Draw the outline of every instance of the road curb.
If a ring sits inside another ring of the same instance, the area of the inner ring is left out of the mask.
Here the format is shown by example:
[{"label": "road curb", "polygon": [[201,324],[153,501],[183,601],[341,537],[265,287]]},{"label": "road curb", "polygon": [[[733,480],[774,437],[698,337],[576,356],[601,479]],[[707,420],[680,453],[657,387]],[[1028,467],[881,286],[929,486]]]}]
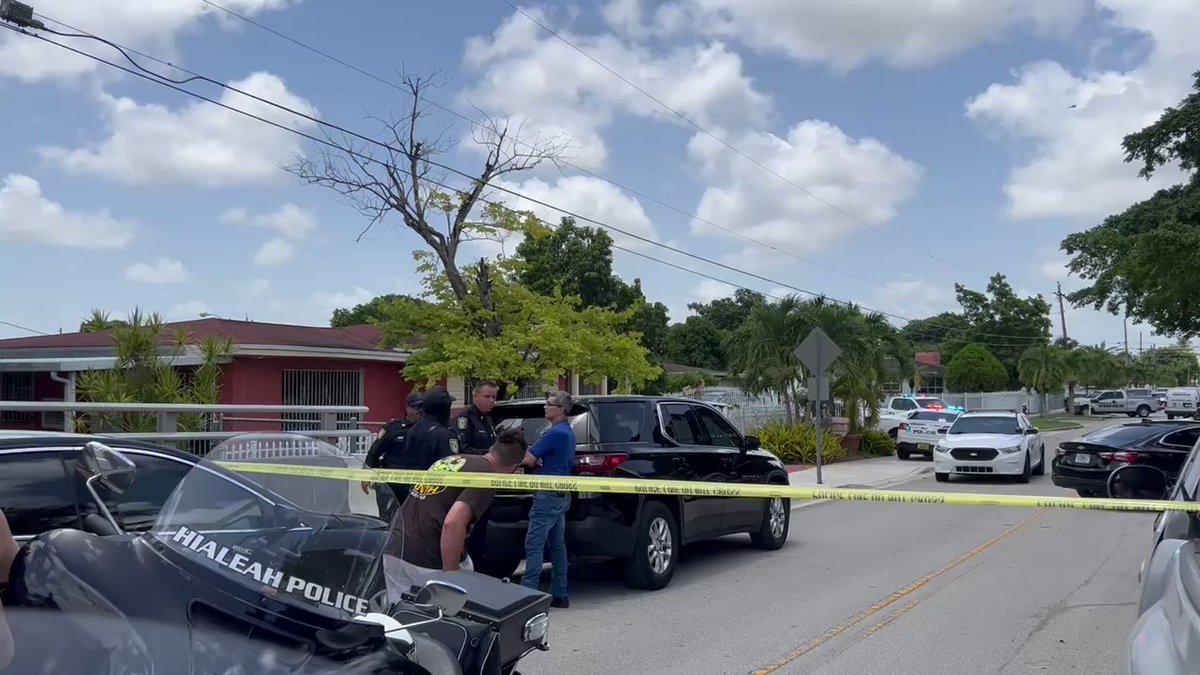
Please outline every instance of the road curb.
[{"label": "road curb", "polygon": [[[883,489],[915,480],[925,475],[933,473],[933,466],[928,466],[915,469],[903,475],[868,483],[849,483],[825,486],[828,487],[855,489]],[[792,511],[829,502],[835,500],[820,499],[818,500],[807,500],[792,504],[791,509]]]}]

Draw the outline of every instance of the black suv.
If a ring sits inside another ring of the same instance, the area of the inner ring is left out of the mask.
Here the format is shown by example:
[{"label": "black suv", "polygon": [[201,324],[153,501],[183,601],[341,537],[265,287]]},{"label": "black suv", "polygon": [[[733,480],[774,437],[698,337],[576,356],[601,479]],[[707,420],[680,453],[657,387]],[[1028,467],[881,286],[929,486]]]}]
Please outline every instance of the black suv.
[{"label": "black suv", "polygon": [[[759,447],[758,438],[741,434],[716,408],[699,401],[681,398],[636,396],[578,396],[569,417],[577,439],[575,475],[720,482],[788,484],[786,467],[773,453]],[[661,589],[673,577],[681,545],[734,533],[750,533],[755,546],[771,551],[784,546],[790,526],[790,499],[655,496],[576,493],[567,514],[567,550],[573,558],[614,558],[623,560],[627,582],[636,588]],[[496,576],[511,576],[525,556],[524,544],[531,493],[499,492],[490,510],[486,557],[476,561],[478,570]],[[549,424],[544,417],[544,399],[500,402],[492,414],[499,428],[522,426],[531,444]]]},{"label": "black suv", "polygon": [[1189,453],[1200,437],[1200,421],[1190,420],[1166,421],[1152,421],[1145,419],[1140,422],[1129,422],[1099,429],[1060,444],[1052,461],[1052,483],[1059,487],[1076,490],[1083,497],[1106,496],[1108,476],[1117,468],[1127,464],[1149,464],[1161,469],[1172,479],[1177,476]]}]

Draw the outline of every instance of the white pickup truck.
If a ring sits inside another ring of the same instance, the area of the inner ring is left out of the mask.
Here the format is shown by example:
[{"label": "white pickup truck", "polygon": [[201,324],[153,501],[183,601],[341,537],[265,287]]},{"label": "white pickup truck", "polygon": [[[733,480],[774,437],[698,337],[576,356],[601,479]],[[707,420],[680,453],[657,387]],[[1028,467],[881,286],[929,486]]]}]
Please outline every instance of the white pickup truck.
[{"label": "white pickup truck", "polygon": [[1101,391],[1091,398],[1090,405],[1092,414],[1106,414],[1123,413],[1130,417],[1136,416],[1144,418],[1159,410],[1159,404],[1151,389],[1140,388],[1136,389],[1118,389]]},{"label": "white pickup truck", "polygon": [[881,410],[877,429],[886,433],[894,439],[897,437],[899,425],[906,420],[913,411],[920,410],[946,410],[954,412],[965,412],[962,408],[949,405],[940,398],[925,396],[894,396],[886,400]]}]

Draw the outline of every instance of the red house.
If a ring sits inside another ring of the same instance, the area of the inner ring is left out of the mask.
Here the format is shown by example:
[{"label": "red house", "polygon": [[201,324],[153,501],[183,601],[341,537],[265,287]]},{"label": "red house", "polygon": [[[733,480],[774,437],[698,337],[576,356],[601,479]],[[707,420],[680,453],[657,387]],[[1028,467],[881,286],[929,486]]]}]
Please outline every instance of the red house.
[{"label": "red house", "polygon": [[[187,330],[195,341],[207,336],[232,337],[237,344],[231,361],[222,366],[221,404],[306,405],[365,405],[370,408],[369,421],[384,421],[399,413],[413,385],[400,376],[409,352],[379,348],[381,334],[375,326],[364,325],[341,328],[314,327],[210,318],[167,324],[163,340],[169,340],[181,327]],[[111,339],[105,332],[26,337],[0,340],[0,400],[75,401],[75,378],[81,371],[112,368],[116,360]],[[56,428],[58,416],[46,415],[50,423],[26,412],[0,412],[0,427]],[[175,366],[184,367],[200,364],[199,356],[189,350],[174,360]]]},{"label": "red house", "polygon": [[[381,332],[372,324],[340,328],[317,327],[207,318],[167,324],[163,332],[165,345],[181,327],[189,331],[194,342],[206,336],[231,337],[237,343],[231,361],[222,366],[221,404],[300,405],[364,405],[370,408],[367,421],[381,423],[399,414],[413,385],[401,376],[409,351],[380,348]],[[0,339],[0,401],[76,401],[75,380],[80,371],[112,368],[116,361],[111,337],[101,332]],[[0,428],[62,429],[61,414],[0,411]],[[470,404],[469,384],[459,377],[443,383],[457,399],[456,408]],[[577,393],[603,393],[607,387],[581,386],[575,377],[559,377],[559,387]],[[200,364],[199,356],[189,351],[174,360],[177,368]],[[517,395],[540,396],[542,387],[533,386]]]}]

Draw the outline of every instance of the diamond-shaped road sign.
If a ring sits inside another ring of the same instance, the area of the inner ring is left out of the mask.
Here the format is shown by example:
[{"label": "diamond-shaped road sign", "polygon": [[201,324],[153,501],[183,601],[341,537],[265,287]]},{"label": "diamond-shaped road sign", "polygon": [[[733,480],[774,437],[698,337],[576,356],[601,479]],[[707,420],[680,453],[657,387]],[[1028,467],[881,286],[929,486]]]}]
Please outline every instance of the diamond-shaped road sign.
[{"label": "diamond-shaped road sign", "polygon": [[824,373],[836,360],[840,356],[842,349],[819,327],[815,327],[796,349],[793,353],[808,370],[813,373]]}]

